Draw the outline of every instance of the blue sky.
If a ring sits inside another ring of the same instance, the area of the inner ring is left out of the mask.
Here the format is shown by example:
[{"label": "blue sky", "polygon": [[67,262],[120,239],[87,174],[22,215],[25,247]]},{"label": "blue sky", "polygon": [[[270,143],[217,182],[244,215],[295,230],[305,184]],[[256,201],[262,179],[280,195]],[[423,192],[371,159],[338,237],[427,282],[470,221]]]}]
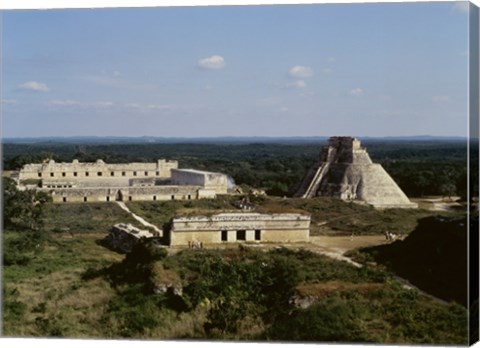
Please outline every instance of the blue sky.
[{"label": "blue sky", "polygon": [[3,11],[3,30],[2,126],[4,137],[49,136],[65,135],[194,137],[199,136],[310,136],[351,135],[357,136],[432,135],[467,136],[468,70],[468,16],[464,6],[452,3],[398,3],[394,4],[337,4],[167,8]]}]

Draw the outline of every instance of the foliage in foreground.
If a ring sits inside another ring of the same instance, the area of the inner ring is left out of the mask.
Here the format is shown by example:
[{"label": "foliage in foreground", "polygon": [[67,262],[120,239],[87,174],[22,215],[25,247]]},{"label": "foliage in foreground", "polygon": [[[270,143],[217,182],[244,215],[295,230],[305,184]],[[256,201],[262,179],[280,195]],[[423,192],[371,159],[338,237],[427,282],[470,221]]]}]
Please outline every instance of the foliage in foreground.
[{"label": "foliage in foreground", "polygon": [[[42,230],[55,232],[51,235],[23,226],[12,226],[3,234],[5,261],[3,290],[4,306],[4,334],[20,336],[93,337],[176,338],[332,341],[401,343],[441,343],[464,344],[466,339],[466,310],[456,305],[443,306],[400,287],[384,273],[366,268],[358,269],[310,252],[281,249],[265,252],[246,249],[224,251],[186,250],[168,257],[164,251],[142,243],[120,262],[121,257],[96,243],[123,212],[113,204],[82,205],[69,204],[65,205],[41,204]],[[289,302],[300,287],[314,284],[319,291],[313,305],[305,309],[293,307]],[[297,204],[308,204],[316,219],[326,213],[322,205],[353,210],[352,217],[359,206],[328,199]],[[162,282],[169,284],[174,280],[180,282],[182,295],[171,290],[155,294],[154,290]],[[256,203],[279,205],[289,208],[297,201],[260,200]],[[372,284],[371,289],[358,292],[353,284]],[[201,205],[223,204],[222,201],[201,201]],[[332,288],[331,281],[338,281],[339,285]]]},{"label": "foliage in foreground", "polygon": [[[457,305],[441,305],[419,295],[413,290],[405,290],[384,273],[366,268],[358,269],[351,266],[304,250],[294,251],[283,248],[265,252],[246,249],[218,251],[198,251],[186,250],[171,256],[159,255],[145,258],[152,250],[141,247],[136,250],[137,256],[131,254],[121,264],[109,269],[105,276],[118,285],[125,285],[114,300],[110,302],[103,320],[108,323],[111,330],[108,334],[114,337],[147,337],[158,326],[165,325],[163,320],[191,314],[197,318],[195,329],[186,334],[177,336],[210,339],[242,339],[296,341],[410,343],[465,343],[467,319],[465,309]],[[171,290],[161,294],[153,294],[152,288],[163,279],[152,278],[153,265],[158,264],[179,276],[183,289],[182,295],[174,294]],[[315,297],[314,304],[305,309],[297,308],[290,303],[293,296],[299,292],[299,287],[314,283],[318,292],[308,294]],[[362,291],[356,290],[355,284],[365,284]],[[338,284],[332,288],[326,289],[332,284]]]},{"label": "foliage in foreground", "polygon": [[[171,338],[361,342],[465,344],[467,311],[458,305],[441,305],[410,290],[404,289],[383,272],[365,268],[360,269],[304,250],[295,251],[283,248],[267,251],[258,251],[247,248],[224,250],[185,250],[169,256],[165,251],[147,244],[139,244],[132,253],[124,257],[101,247],[91,235],[76,235],[66,238],[65,234],[54,234],[42,253],[33,256],[35,261],[28,266],[17,265],[5,266],[4,303],[4,334],[25,336]],[[313,304],[305,309],[293,306],[290,299],[296,296],[315,296]],[[170,288],[165,292],[153,292],[161,283],[170,284],[176,283],[181,287],[181,294]]]}]

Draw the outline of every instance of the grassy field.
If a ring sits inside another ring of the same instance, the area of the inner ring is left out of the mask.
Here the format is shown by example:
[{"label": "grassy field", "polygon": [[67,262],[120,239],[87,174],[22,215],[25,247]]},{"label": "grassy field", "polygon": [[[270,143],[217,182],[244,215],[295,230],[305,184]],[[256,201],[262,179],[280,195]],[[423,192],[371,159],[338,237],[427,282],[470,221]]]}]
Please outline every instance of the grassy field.
[{"label": "grassy field", "polygon": [[[43,213],[43,232],[8,230],[3,233],[4,251],[9,262],[3,269],[3,334],[7,336],[98,338],[132,337],[137,338],[169,338],[342,341],[400,343],[464,343],[466,311],[455,305],[444,306],[403,288],[387,273],[368,268],[358,269],[345,263],[306,251],[233,249],[199,251],[185,250],[155,261],[148,260],[148,252],[141,252],[136,256],[126,257],[103,247],[99,242],[115,222],[129,222],[138,226],[135,220],[114,203],[92,204],[46,204]],[[420,217],[433,214],[422,210],[392,210],[378,211],[368,206],[347,203],[329,198],[310,200],[271,198],[254,198],[260,212],[303,210],[312,214],[312,229],[315,234],[376,234],[387,228],[393,231],[410,231]],[[235,197],[224,196],[215,200],[152,202],[134,202],[127,204],[132,211],[160,227],[178,213],[234,209]],[[183,296],[152,293],[152,281],[161,281],[166,277],[179,280],[183,289]],[[289,298],[296,294],[315,296],[315,303],[306,310],[289,306]],[[339,313],[331,317],[324,313]]]},{"label": "grassy field", "polygon": [[[87,269],[102,267],[121,260],[123,256],[115,253],[95,243],[100,239],[104,237],[104,233],[83,233],[75,236],[67,234],[58,234],[52,237],[33,257],[27,265],[16,265],[4,266],[3,271],[4,296],[4,320],[3,335],[8,336],[48,336],[81,337],[101,337],[103,333],[98,324],[103,311],[102,307],[116,294],[106,279],[99,278],[91,280],[82,279],[82,275]],[[5,238],[9,237],[7,232]]]},{"label": "grassy field", "polygon": [[52,232],[91,233],[91,232],[104,233],[106,234],[113,225],[120,222],[129,223],[140,226],[136,220],[129,214],[121,209],[119,206],[113,203],[92,203],[86,204],[80,203],[58,204],[46,204],[44,208],[44,230]]},{"label": "grassy field", "polygon": [[[7,230],[3,232],[4,257],[5,265],[3,269],[4,312],[4,321],[3,334],[9,336],[58,336],[81,337],[100,337],[102,333],[97,326],[102,312],[102,307],[115,293],[107,281],[102,279],[88,280],[82,279],[82,274],[90,268],[103,267],[122,260],[124,256],[111,251],[100,245],[99,241],[106,236],[111,226],[118,222],[128,222],[135,225],[137,221],[113,203],[98,204],[46,204],[43,211],[44,230],[37,233],[40,237],[29,231]],[[30,247],[32,236],[37,237],[33,240],[39,244]]]},{"label": "grassy field", "polygon": [[[392,209],[378,210],[371,206],[354,203],[348,203],[336,198],[320,197],[313,199],[286,199],[275,197],[258,197],[253,199],[257,212],[271,213],[294,212],[302,211],[311,214],[311,235],[349,235],[353,233],[358,235],[381,234],[388,230],[397,234],[406,234],[415,229],[418,220],[431,215],[458,215],[458,213],[450,212],[437,212],[421,209]],[[191,214],[198,210],[200,214],[206,210],[214,210],[218,212],[236,209],[233,203],[240,198],[233,196],[222,196],[215,200],[176,201],[154,202],[131,202],[127,203],[130,210],[160,228],[173,217],[187,211]]]},{"label": "grassy field", "polygon": [[[358,269],[347,264],[305,251],[290,251],[286,249],[263,251],[244,248],[219,251],[207,250],[187,250],[159,259],[149,258],[147,250],[141,250],[127,258],[102,247],[96,242],[104,235],[97,233],[81,233],[72,235],[66,234],[54,234],[28,264],[4,267],[5,302],[3,334],[7,336],[40,337],[194,339],[312,341],[464,344],[466,335],[466,310],[456,305],[441,305],[410,290],[405,290],[386,273],[366,268]],[[179,280],[184,292],[179,297],[170,293],[154,294],[151,289],[152,282],[162,282],[173,275]],[[291,296],[315,298],[314,303],[305,310],[288,304]],[[151,274],[160,267],[164,271]]]}]

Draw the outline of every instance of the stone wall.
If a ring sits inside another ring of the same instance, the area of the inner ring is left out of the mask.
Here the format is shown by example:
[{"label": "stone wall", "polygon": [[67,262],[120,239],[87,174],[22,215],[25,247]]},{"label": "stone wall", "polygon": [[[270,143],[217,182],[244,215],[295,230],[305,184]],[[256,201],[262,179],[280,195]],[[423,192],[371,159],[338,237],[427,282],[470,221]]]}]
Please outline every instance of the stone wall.
[{"label": "stone wall", "polygon": [[226,194],[228,186],[228,178],[225,174],[210,172],[196,170],[190,169],[172,169],[172,183],[178,185],[197,185],[202,186],[206,189],[215,190],[219,194]]},{"label": "stone wall", "polygon": [[59,203],[84,202],[100,202],[123,201],[147,201],[184,200],[204,198],[198,191],[202,188],[198,186],[176,186],[171,185],[167,186],[137,187],[97,188],[99,187],[71,189],[67,188],[49,189],[39,189],[48,193],[52,196],[54,202]]},{"label": "stone wall", "polygon": [[222,243],[267,242],[276,242],[280,243],[291,242],[309,242],[310,216],[299,214],[269,214],[247,213],[229,213],[227,214],[217,214],[210,216],[202,216],[173,218],[170,231],[167,232],[170,245],[186,245],[190,242],[210,244]]},{"label": "stone wall", "polygon": [[111,180],[117,180],[120,178],[128,181],[128,178],[150,177],[159,178],[170,178],[172,169],[178,168],[178,161],[167,161],[162,159],[154,163],[135,163],[113,164],[108,164],[101,160],[91,163],[83,163],[75,160],[71,163],[57,163],[51,159],[48,163],[36,164],[27,164],[19,171],[19,180],[36,179],[62,180],[77,181],[81,180],[93,183],[98,182],[103,184]]}]

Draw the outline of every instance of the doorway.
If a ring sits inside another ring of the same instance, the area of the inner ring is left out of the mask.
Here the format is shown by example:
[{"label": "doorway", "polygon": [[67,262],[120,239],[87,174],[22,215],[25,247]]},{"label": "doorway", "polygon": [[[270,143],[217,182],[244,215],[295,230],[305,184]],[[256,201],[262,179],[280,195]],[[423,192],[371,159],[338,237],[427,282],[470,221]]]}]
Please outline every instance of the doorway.
[{"label": "doorway", "polygon": [[116,197],[116,201],[123,201],[123,195],[121,191],[119,190],[117,193]]}]

